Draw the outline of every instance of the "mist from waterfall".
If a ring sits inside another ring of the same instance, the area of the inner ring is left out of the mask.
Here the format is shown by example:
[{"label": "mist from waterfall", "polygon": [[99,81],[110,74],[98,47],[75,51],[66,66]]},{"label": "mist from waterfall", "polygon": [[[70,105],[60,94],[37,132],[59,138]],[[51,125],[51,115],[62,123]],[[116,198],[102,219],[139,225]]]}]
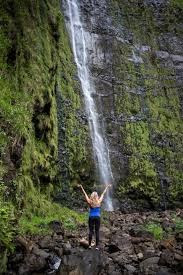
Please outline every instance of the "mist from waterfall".
[{"label": "mist from waterfall", "polygon": [[[69,22],[67,22],[67,27],[68,27],[72,43],[73,52],[78,72],[78,76],[80,80],[85,102],[85,106],[87,113],[88,118],[91,137],[92,139],[93,149],[95,156],[96,161],[96,165],[99,170],[100,176],[100,180],[104,185],[111,184],[113,180],[112,172],[110,163],[109,152],[105,139],[102,133],[101,125],[99,122],[99,114],[97,110],[97,107],[93,98],[92,95],[96,93],[94,85],[89,71],[87,53],[87,43],[86,34],[82,25],[78,2],[77,0],[65,0],[66,12],[67,17],[69,18]],[[109,190],[106,195],[105,202],[105,206],[106,210],[111,211],[113,210],[112,201]]]}]

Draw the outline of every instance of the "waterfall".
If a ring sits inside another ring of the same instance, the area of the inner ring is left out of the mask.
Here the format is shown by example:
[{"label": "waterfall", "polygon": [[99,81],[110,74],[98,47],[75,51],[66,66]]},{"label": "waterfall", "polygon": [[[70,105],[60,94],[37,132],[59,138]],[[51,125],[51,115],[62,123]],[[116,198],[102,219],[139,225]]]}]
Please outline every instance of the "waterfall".
[{"label": "waterfall", "polygon": [[[66,8],[66,14],[69,19],[67,23],[72,43],[73,52],[78,72],[78,76],[80,80],[85,102],[85,106],[88,117],[90,132],[96,161],[96,165],[99,170],[101,182],[105,185],[112,184],[113,179],[109,155],[109,151],[106,143],[104,134],[102,130],[102,124],[99,123],[99,114],[97,110],[97,107],[93,98],[92,95],[96,93],[94,84],[89,70],[87,54],[87,44],[86,33],[84,30],[80,14],[78,3],[80,1],[74,0],[64,0],[64,4]],[[109,211],[113,211],[112,200],[110,195],[110,191],[108,191],[105,198],[105,208]]]}]

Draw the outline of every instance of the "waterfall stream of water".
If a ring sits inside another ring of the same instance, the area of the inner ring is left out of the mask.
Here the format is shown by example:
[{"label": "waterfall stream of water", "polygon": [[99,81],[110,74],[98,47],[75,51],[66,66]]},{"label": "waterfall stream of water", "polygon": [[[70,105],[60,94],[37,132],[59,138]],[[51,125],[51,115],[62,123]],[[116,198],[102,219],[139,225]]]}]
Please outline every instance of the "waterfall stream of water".
[{"label": "waterfall stream of water", "polygon": [[[87,50],[87,41],[80,14],[78,3],[80,1],[74,0],[64,0],[65,3],[67,16],[70,19],[67,23],[72,43],[73,52],[78,72],[78,76],[80,80],[85,102],[85,107],[87,112],[88,118],[91,137],[92,138],[93,150],[95,155],[97,168],[99,169],[100,177],[101,181],[104,185],[111,184],[113,179],[111,167],[110,163],[109,152],[102,129],[101,130],[102,124],[99,123],[99,114],[97,110],[97,107],[93,98],[92,95],[96,93],[95,89],[89,69],[88,65]],[[109,192],[107,192],[105,203],[105,208],[109,211],[113,211],[112,200]]]}]

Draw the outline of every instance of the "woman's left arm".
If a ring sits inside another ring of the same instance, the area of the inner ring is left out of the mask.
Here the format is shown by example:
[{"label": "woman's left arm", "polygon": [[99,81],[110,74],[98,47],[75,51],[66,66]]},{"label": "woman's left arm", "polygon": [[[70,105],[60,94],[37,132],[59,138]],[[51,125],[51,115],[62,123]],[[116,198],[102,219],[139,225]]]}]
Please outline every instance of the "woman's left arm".
[{"label": "woman's left arm", "polygon": [[111,187],[111,184],[108,184],[101,195],[99,199],[100,203],[102,202],[105,194],[108,188]]}]

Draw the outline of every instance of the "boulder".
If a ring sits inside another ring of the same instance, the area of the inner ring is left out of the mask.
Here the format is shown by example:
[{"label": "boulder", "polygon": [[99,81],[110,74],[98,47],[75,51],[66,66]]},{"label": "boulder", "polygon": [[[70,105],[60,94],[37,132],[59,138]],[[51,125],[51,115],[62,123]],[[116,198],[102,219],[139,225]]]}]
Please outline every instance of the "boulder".
[{"label": "boulder", "polygon": [[125,267],[125,268],[128,272],[128,274],[133,274],[136,270],[137,269],[133,266],[128,264],[128,265],[123,266]]},{"label": "boulder", "polygon": [[63,253],[64,255],[68,255],[72,253],[71,252],[72,247],[70,243],[68,242],[66,243],[64,243],[63,246]]},{"label": "boulder", "polygon": [[48,266],[47,262],[43,256],[39,256],[34,254],[27,254],[24,260],[24,264],[20,266],[18,275],[22,275],[31,274],[31,272],[40,271],[41,271],[47,268]]},{"label": "boulder", "polygon": [[43,236],[43,240],[42,238],[39,243],[39,247],[42,249],[53,249],[55,246],[55,242],[53,241],[51,236],[45,236],[44,238]]},{"label": "boulder", "polygon": [[68,255],[64,255],[63,259],[63,263],[61,265],[58,275],[84,275],[86,274],[91,275],[95,275],[100,274],[100,272],[103,268],[105,266],[106,260],[105,256],[100,253],[101,252],[96,250],[92,249],[83,252],[79,250],[78,249],[77,254]]},{"label": "boulder", "polygon": [[55,221],[51,221],[49,224],[50,228],[55,232],[58,234],[60,234],[64,235],[64,229],[62,223],[59,221],[53,220]]},{"label": "boulder", "polygon": [[141,274],[148,275],[152,274],[153,271],[158,271],[158,267],[159,257],[153,257],[149,258],[145,260],[140,263],[140,271],[143,273]]}]

